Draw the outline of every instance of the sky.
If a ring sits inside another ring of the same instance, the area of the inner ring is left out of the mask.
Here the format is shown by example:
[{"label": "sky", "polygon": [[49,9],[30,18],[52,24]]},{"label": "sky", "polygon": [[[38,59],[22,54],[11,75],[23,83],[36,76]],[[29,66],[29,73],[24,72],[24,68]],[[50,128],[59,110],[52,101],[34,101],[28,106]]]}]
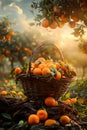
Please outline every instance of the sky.
[{"label": "sky", "polygon": [[19,21],[20,22],[21,21],[25,21],[23,20],[28,21],[29,21],[29,22],[33,20],[34,16],[35,15],[31,13],[31,9],[32,11],[30,4],[31,6],[32,0],[0,0],[0,18],[3,18],[1,17],[7,16],[10,20]]},{"label": "sky", "polygon": [[[35,36],[39,41],[39,37],[36,37],[37,31],[38,32],[40,33],[42,37],[40,37],[44,40],[50,40],[48,39],[52,40],[58,45],[69,60],[72,59],[73,59],[79,63],[84,63],[85,60],[87,63],[86,57],[87,55],[85,55],[79,52],[78,46],[78,42],[76,42],[76,40],[74,36],[73,37],[72,32],[73,30],[67,26],[67,24],[61,29],[62,28],[53,29],[47,28],[47,29],[40,26],[36,27],[38,26],[31,26],[30,24],[31,22],[35,22],[34,19],[37,13],[36,9],[35,11],[30,7],[32,6],[30,6],[33,0],[0,0],[0,20],[3,17],[7,16],[11,21],[16,21],[16,26],[13,26],[14,29],[22,32],[23,31],[27,31],[33,33],[34,31],[34,38]],[[33,11],[34,11],[34,13],[30,12]],[[37,1],[39,0],[34,0]]]}]

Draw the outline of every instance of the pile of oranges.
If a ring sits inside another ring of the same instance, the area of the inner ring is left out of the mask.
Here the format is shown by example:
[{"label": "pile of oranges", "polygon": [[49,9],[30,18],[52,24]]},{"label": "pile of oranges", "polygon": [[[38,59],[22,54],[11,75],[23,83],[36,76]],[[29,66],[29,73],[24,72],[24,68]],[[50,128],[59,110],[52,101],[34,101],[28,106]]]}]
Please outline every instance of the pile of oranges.
[{"label": "pile of oranges", "polygon": [[[34,114],[30,114],[28,117],[28,124],[32,125],[37,124],[41,122],[45,123],[44,124],[44,126],[48,126],[52,125],[57,124],[60,122],[60,124],[65,125],[71,123],[71,120],[69,116],[65,115],[60,116],[59,120],[56,120],[52,118],[49,118],[49,115],[46,109],[41,109],[37,110],[38,111]],[[57,101],[52,97],[47,97],[44,101],[45,105],[49,107],[54,107],[58,106],[58,101]]]},{"label": "pile of oranges", "polygon": [[76,74],[73,68],[68,65],[68,64],[63,61],[59,60],[58,61],[54,61],[51,59],[46,59],[42,57],[40,57],[32,63],[31,64],[31,70],[30,70],[32,74],[37,75],[37,76],[40,75],[43,77],[47,77],[48,75],[55,79],[56,80],[60,80],[62,78],[68,78],[66,77],[73,78],[75,75],[76,77]]},{"label": "pile of oranges", "polygon": [[[76,72],[75,71],[72,67],[73,66],[71,66],[67,63],[66,63],[63,61],[62,60],[54,61],[51,59],[45,59],[44,57],[40,57],[32,63],[31,64],[30,73],[37,76],[47,77],[51,76],[50,77],[56,80],[59,80],[63,78],[74,78],[76,76]],[[26,73],[24,72],[28,73],[28,68],[26,68],[25,72],[24,70],[22,71],[23,70],[19,67],[18,67],[14,69],[14,74],[17,75],[21,74],[22,73]]]}]

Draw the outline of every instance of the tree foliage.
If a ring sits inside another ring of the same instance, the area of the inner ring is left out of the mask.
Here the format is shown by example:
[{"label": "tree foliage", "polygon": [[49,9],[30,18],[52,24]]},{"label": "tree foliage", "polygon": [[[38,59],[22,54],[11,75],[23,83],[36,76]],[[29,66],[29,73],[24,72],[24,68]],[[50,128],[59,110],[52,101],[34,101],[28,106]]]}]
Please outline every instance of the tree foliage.
[{"label": "tree foliage", "polygon": [[75,28],[73,33],[74,35],[74,36],[78,37],[79,35],[83,35],[84,33],[84,26],[86,29],[87,25],[87,1],[85,0],[40,0],[37,2],[33,1],[31,5],[32,8],[37,9],[38,9],[38,14],[36,16],[36,21],[40,21],[38,22],[41,23],[42,26],[46,28],[49,27],[52,29],[54,29],[58,27],[63,27],[66,23],[68,24],[70,28]]},{"label": "tree foliage", "polygon": [[[32,51],[32,47],[31,42],[29,38],[26,34],[27,33],[23,33],[17,32],[12,29],[11,28],[11,24],[12,24],[6,16],[6,18],[2,18],[2,20],[0,22],[0,60],[5,59],[3,58],[8,58],[11,63],[12,68],[13,68],[13,64],[14,62],[18,62],[18,60],[20,64],[21,62],[21,65],[24,65],[25,59],[27,59],[28,56],[28,59]],[[28,43],[30,44],[27,44]]]},{"label": "tree foliage", "polygon": [[79,20],[84,21],[85,25],[87,25],[87,1],[85,0],[42,0],[38,2],[32,2],[32,5],[31,6],[36,9],[37,9],[42,13],[37,15],[38,20],[41,20],[43,18],[47,18],[51,23],[51,19],[52,21],[55,20],[58,22],[64,22],[62,23],[70,22],[71,20],[71,18],[74,22],[78,22]]}]

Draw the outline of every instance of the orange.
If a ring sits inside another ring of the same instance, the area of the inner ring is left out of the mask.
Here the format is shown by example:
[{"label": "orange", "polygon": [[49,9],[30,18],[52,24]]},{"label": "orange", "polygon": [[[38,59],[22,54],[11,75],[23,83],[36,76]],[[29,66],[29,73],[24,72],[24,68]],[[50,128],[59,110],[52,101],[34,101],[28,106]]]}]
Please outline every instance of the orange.
[{"label": "orange", "polygon": [[47,119],[44,124],[46,126],[57,124],[56,120],[52,119]]},{"label": "orange", "polygon": [[49,27],[49,20],[48,19],[44,19],[41,23],[42,26],[46,28]]},{"label": "orange", "polygon": [[59,22],[58,25],[58,27],[62,28],[64,26],[64,22]]},{"label": "orange", "polygon": [[5,79],[4,82],[7,83],[9,81]]},{"label": "orange", "polygon": [[47,64],[48,68],[56,68],[56,65],[53,63],[49,63]]},{"label": "orange", "polygon": [[7,91],[3,90],[1,93],[2,97],[3,96],[7,95]]},{"label": "orange", "polygon": [[24,103],[27,99],[25,97],[21,99]]},{"label": "orange", "polygon": [[19,68],[21,67],[16,67],[18,68],[15,68],[14,72],[16,75],[21,73],[23,71]]},{"label": "orange", "polygon": [[37,60],[33,63],[34,65],[34,67],[38,67],[38,65],[42,62],[38,60]]},{"label": "orange", "polygon": [[63,13],[60,17],[61,21],[65,23],[69,20],[68,19]]},{"label": "orange", "polygon": [[17,92],[13,90],[9,92],[11,92],[11,94],[15,95],[16,93]]},{"label": "orange", "polygon": [[31,68],[34,68],[35,66],[35,64],[33,62],[31,65]]},{"label": "orange", "polygon": [[64,125],[67,124],[68,124],[72,121],[71,120],[67,115],[62,115],[60,118],[60,123]]},{"label": "orange", "polygon": [[78,14],[73,13],[71,16],[71,18],[74,22],[78,22],[79,21]]},{"label": "orange", "polygon": [[39,57],[38,60],[42,62],[45,62],[46,61],[45,58],[41,57]]},{"label": "orange", "polygon": [[66,71],[67,69],[65,65],[66,64],[62,64],[61,69],[62,67],[62,70]]},{"label": "orange", "polygon": [[58,25],[56,21],[53,21],[53,23],[51,23],[49,27],[52,29],[56,29]]},{"label": "orange", "polygon": [[49,68],[48,67],[44,67],[42,70],[42,75],[45,75],[43,76],[48,75],[51,73],[51,72]]},{"label": "orange", "polygon": [[28,122],[30,125],[37,124],[40,122],[39,117],[35,114],[30,114],[32,115],[28,116]]},{"label": "orange", "polygon": [[73,22],[78,22],[80,20],[76,17],[72,17],[72,19],[75,21]]},{"label": "orange", "polygon": [[28,51],[28,47],[27,49],[25,46],[24,51]]},{"label": "orange", "polygon": [[58,102],[52,97],[47,97],[44,102],[45,104],[46,105],[52,107],[59,105],[58,104]]},{"label": "orange", "polygon": [[20,48],[20,47],[16,45],[16,48],[19,52]]},{"label": "orange", "polygon": [[41,69],[40,68],[36,68],[32,70],[33,74],[38,75],[42,74]]},{"label": "orange", "polygon": [[10,34],[12,36],[15,34],[14,31],[11,31]]},{"label": "orange", "polygon": [[71,103],[76,103],[77,102],[77,98],[73,98],[71,99],[70,100]]},{"label": "orange", "polygon": [[37,116],[38,116],[40,120],[46,120],[48,116],[48,112],[47,114],[46,110],[38,110],[37,112]]},{"label": "orange", "polygon": [[11,39],[11,35],[10,34],[6,34],[5,37],[8,41],[9,40]]},{"label": "orange", "polygon": [[57,72],[55,76],[56,81],[57,80],[60,80],[61,78],[61,73],[59,72]]},{"label": "orange", "polygon": [[11,22],[7,22],[7,26],[11,26]]},{"label": "orange", "polygon": [[46,60],[47,65],[48,63],[52,63],[53,61],[49,59]]},{"label": "orange", "polygon": [[64,101],[64,103],[69,104],[70,106],[71,102],[68,98],[67,100]]},{"label": "orange", "polygon": [[38,68],[40,68],[41,70],[46,67],[46,64],[40,64],[39,63]]},{"label": "orange", "polygon": [[9,56],[10,55],[10,51],[8,50],[6,50],[6,56]]},{"label": "orange", "polygon": [[55,64],[57,69],[61,68],[60,67],[60,64],[58,63]]},{"label": "orange", "polygon": [[17,94],[20,96],[24,95],[23,94],[23,93],[19,91]]},{"label": "orange", "polygon": [[58,106],[58,101],[55,101],[55,106]]},{"label": "orange", "polygon": [[17,85],[16,87],[15,85],[11,88],[16,89]]},{"label": "orange", "polygon": [[55,13],[59,13],[59,8],[58,10],[57,6],[53,6],[53,10]]},{"label": "orange", "polygon": [[69,27],[74,28],[76,24],[74,21],[70,21],[69,23]]}]

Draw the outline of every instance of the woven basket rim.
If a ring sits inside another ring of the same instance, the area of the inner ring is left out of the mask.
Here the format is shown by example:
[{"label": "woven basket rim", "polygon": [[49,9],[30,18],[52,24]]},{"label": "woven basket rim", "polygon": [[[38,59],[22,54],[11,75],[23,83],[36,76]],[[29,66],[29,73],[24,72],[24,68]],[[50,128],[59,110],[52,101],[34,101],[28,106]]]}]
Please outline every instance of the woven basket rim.
[{"label": "woven basket rim", "polygon": [[27,74],[21,74],[17,76],[16,77],[17,82],[19,80],[24,80],[29,79],[29,80],[33,79],[34,80],[35,79],[47,82],[51,81],[55,81],[59,82],[63,81],[61,82],[65,81],[70,82],[70,81],[74,81],[74,78],[70,78],[68,77],[59,79],[61,80],[56,80],[53,78],[52,77],[49,81],[49,76],[44,78],[44,76],[43,78],[40,74],[39,76]]}]

